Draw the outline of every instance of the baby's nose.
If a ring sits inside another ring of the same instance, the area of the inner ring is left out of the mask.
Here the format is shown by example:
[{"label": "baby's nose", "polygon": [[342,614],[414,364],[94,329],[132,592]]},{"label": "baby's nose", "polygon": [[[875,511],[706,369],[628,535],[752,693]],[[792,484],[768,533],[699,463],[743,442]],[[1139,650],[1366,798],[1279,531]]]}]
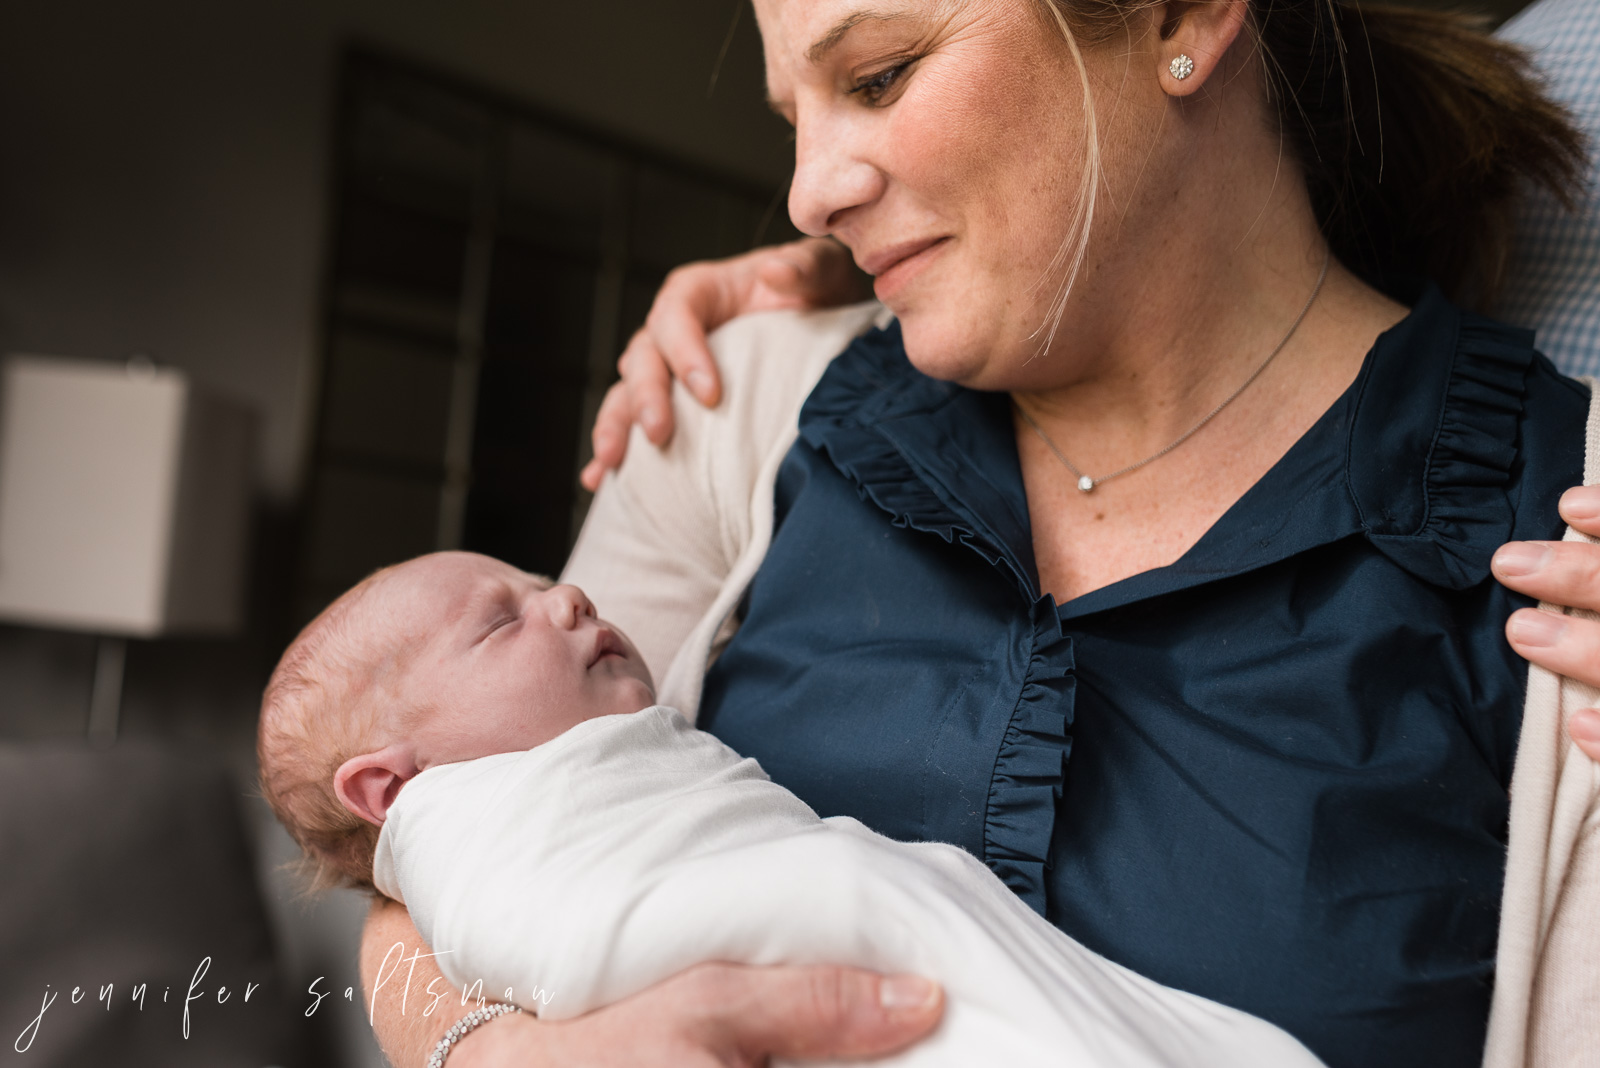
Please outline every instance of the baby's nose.
[{"label": "baby's nose", "polygon": [[595,609],[583,591],[575,586],[567,585],[557,585],[546,591],[546,598],[551,606],[552,618],[556,624],[567,629],[575,628],[582,617],[595,615]]}]

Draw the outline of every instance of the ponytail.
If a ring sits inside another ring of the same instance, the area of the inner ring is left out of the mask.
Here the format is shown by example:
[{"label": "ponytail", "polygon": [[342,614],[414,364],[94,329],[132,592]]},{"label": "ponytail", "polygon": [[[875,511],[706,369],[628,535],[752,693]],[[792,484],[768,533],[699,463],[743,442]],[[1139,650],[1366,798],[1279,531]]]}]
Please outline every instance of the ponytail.
[{"label": "ponytail", "polygon": [[1334,252],[1353,271],[1373,282],[1406,275],[1434,278],[1457,300],[1481,304],[1492,299],[1507,265],[1515,200],[1526,184],[1544,185],[1569,207],[1585,167],[1585,141],[1565,108],[1546,95],[1525,51],[1486,35],[1482,21],[1471,16],[1341,0],[1254,0],[1253,15],[1265,62],[1268,90],[1286,140],[1303,166],[1317,219]]}]

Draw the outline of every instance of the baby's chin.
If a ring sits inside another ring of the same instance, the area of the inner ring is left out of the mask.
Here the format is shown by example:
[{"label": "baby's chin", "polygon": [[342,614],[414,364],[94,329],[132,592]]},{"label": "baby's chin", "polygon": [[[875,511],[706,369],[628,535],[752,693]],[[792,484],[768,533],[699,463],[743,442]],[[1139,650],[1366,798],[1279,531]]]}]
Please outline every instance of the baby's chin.
[{"label": "baby's chin", "polygon": [[603,706],[603,710],[596,711],[595,715],[631,713],[656,704],[656,695],[651,675],[636,651],[630,650],[628,655],[607,657],[591,667],[590,683],[599,681],[604,697],[595,705]]},{"label": "baby's chin", "polygon": [[632,714],[656,704],[656,697],[652,686],[644,681],[630,676],[620,676],[608,680],[597,692],[593,692],[582,708],[573,709],[563,727],[563,733],[580,723],[607,716]]},{"label": "baby's chin", "polygon": [[620,680],[614,705],[615,711],[620,714],[636,712],[656,704],[656,696],[652,686],[642,680],[630,677],[624,680]]}]

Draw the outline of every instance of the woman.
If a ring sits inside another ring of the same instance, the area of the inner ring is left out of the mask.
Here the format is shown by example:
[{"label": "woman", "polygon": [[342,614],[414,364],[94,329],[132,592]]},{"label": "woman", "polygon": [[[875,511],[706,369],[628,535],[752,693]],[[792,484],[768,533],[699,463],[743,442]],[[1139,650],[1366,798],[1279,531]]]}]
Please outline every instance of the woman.
[{"label": "woman", "polygon": [[[1439,291],[1400,280],[1424,272],[1463,292],[1492,288],[1505,196],[1523,175],[1561,187],[1577,162],[1577,138],[1501,50],[1446,18],[1313,3],[1081,3],[909,0],[873,9],[840,0],[757,0],[773,104],[796,126],[795,224],[848,246],[898,321],[859,340],[823,371],[777,479],[775,533],[741,611],[741,626],[707,678],[700,720],[826,814],[845,811],[896,837],[955,840],[982,856],[1023,898],[1080,941],[1155,978],[1268,1017],[1334,1065],[1477,1064],[1487,1018],[1510,767],[1525,672],[1498,634],[1518,599],[1490,580],[1489,556],[1506,539],[1559,537],[1558,492],[1579,479],[1587,393],[1533,354],[1526,335],[1457,312]],[[471,1063],[757,1063],[767,1054],[871,1054],[912,1038],[937,1018],[937,999],[909,984],[825,970],[766,972],[702,969],[569,1026],[499,1019],[453,1053]],[[371,920],[365,974],[409,925],[389,906]],[[400,1064],[427,1047],[390,1008],[378,1026]],[[1365,39],[1372,75],[1344,77],[1345,41]],[[864,989],[897,1011],[885,1015],[849,995]]]}]

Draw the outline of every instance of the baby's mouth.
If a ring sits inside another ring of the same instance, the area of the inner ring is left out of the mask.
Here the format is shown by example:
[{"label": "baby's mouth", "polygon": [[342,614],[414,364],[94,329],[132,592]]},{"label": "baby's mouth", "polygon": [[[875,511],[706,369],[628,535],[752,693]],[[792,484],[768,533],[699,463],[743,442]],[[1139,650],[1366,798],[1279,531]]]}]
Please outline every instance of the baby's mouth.
[{"label": "baby's mouth", "polygon": [[592,667],[607,656],[611,655],[622,657],[626,656],[626,647],[620,637],[613,631],[608,628],[602,627],[596,633],[595,647],[592,651],[588,667]]}]

